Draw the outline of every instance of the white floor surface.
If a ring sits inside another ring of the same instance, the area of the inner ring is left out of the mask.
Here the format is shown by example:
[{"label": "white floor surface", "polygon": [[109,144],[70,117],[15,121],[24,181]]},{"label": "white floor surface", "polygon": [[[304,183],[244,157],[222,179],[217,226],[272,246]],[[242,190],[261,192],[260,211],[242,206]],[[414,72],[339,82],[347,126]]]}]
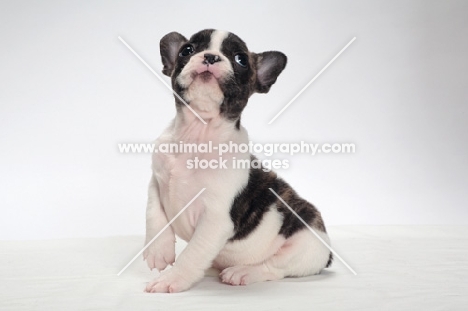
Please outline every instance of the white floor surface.
[{"label": "white floor surface", "polygon": [[[468,310],[468,227],[428,226],[341,226],[328,228],[334,249],[357,271],[356,277],[337,259],[331,268],[316,276],[261,283],[238,287],[221,284],[216,276],[207,276],[189,291],[176,294],[149,294],[143,292],[145,283],[156,276],[157,272],[150,272],[140,257],[120,276],[116,275],[142,247],[143,238],[138,236],[36,241],[0,241],[0,310],[263,310]],[[178,241],[178,253],[185,245]]]}]

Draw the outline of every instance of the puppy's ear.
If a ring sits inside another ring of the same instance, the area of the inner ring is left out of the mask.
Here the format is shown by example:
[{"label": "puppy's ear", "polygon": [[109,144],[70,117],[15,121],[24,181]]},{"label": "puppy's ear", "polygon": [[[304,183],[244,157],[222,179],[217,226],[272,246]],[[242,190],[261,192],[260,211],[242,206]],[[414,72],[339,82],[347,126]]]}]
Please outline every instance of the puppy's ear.
[{"label": "puppy's ear", "polygon": [[275,83],[278,76],[282,72],[286,65],[287,59],[286,55],[280,52],[276,51],[270,51],[258,54],[257,55],[256,65],[257,69],[257,76],[256,80],[255,91],[259,93],[267,93],[272,85]]},{"label": "puppy's ear", "polygon": [[160,52],[163,65],[164,66],[162,72],[166,75],[170,77],[174,68],[175,63],[178,55],[178,52],[181,46],[188,41],[184,36],[179,33],[175,32],[171,32],[164,36],[160,41]]}]

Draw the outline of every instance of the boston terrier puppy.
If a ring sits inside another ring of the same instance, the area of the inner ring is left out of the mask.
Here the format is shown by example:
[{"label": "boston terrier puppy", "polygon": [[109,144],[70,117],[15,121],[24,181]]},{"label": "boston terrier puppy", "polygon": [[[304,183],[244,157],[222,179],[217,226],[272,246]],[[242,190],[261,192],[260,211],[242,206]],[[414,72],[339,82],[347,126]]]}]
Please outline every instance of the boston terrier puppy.
[{"label": "boston terrier puppy", "polygon": [[[152,161],[152,175],[149,185],[146,218],[146,239],[147,243],[167,225],[202,189],[207,188],[165,231],[144,251],[144,258],[151,269],[155,268],[161,271],[175,262],[173,267],[164,271],[145,287],[147,292],[168,293],[185,291],[204,276],[204,272],[211,267],[219,269],[221,282],[233,285],[245,285],[256,282],[317,274],[332,263],[332,254],[284,204],[268,188],[272,189],[329,244],[329,240],[320,212],[310,203],[303,199],[284,181],[271,171],[254,166],[238,168],[228,164],[235,160],[256,160],[252,154],[231,149],[223,155],[228,167],[210,169],[189,168],[186,161],[196,159],[218,159],[218,152],[199,152],[195,150],[189,153],[154,153]],[[211,142],[213,146],[221,144],[248,144],[248,135],[241,123],[241,114],[252,93],[267,93],[285,67],[288,59],[282,52],[270,51],[257,54],[249,51],[245,43],[233,33],[206,28],[188,39],[176,32],[171,32],[160,40],[160,50],[163,66],[163,73],[171,78],[172,88],[185,102],[175,96],[176,115],[169,126],[155,142],[156,146],[163,144],[204,144]],[[175,235],[188,242],[187,246],[175,261]],[[194,111],[204,120],[206,125],[192,112]]]}]

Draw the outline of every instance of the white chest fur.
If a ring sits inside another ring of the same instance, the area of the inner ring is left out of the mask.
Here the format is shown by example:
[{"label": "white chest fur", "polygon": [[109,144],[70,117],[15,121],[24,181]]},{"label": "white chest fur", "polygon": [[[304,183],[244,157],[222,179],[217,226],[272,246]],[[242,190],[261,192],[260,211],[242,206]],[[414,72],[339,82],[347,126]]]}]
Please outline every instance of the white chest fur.
[{"label": "white chest fur", "polygon": [[[224,210],[215,210],[211,212],[230,213],[225,204],[216,204],[216,201],[222,202],[231,201],[239,190],[247,183],[249,170],[233,168],[232,163],[234,159],[249,159],[251,154],[245,153],[227,152],[220,157],[217,150],[213,148],[212,152],[171,153],[155,153],[153,157],[153,171],[159,185],[160,199],[168,220],[172,219],[202,188],[206,188],[205,192],[182,213],[172,225],[175,233],[183,239],[189,241],[193,234],[198,221],[206,208]],[[167,144],[188,144],[207,145],[211,143],[214,148],[222,144],[227,144],[231,141],[236,144],[247,143],[248,139],[247,133],[244,128],[235,129],[233,124],[218,117],[208,120],[206,126],[189,112],[178,116],[156,141],[156,145]],[[224,160],[227,167],[211,168],[188,168],[188,161],[196,159],[201,160]]]}]

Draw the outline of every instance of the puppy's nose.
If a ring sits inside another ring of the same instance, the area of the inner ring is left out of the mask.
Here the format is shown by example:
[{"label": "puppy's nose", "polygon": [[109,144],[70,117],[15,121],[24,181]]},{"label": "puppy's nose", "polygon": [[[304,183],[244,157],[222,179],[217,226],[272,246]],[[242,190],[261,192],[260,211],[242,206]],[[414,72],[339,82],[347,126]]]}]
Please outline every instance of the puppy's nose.
[{"label": "puppy's nose", "polygon": [[215,62],[219,62],[221,60],[219,56],[218,55],[214,55],[209,53],[204,54],[204,59],[203,63],[208,65],[209,64],[214,64]]}]

